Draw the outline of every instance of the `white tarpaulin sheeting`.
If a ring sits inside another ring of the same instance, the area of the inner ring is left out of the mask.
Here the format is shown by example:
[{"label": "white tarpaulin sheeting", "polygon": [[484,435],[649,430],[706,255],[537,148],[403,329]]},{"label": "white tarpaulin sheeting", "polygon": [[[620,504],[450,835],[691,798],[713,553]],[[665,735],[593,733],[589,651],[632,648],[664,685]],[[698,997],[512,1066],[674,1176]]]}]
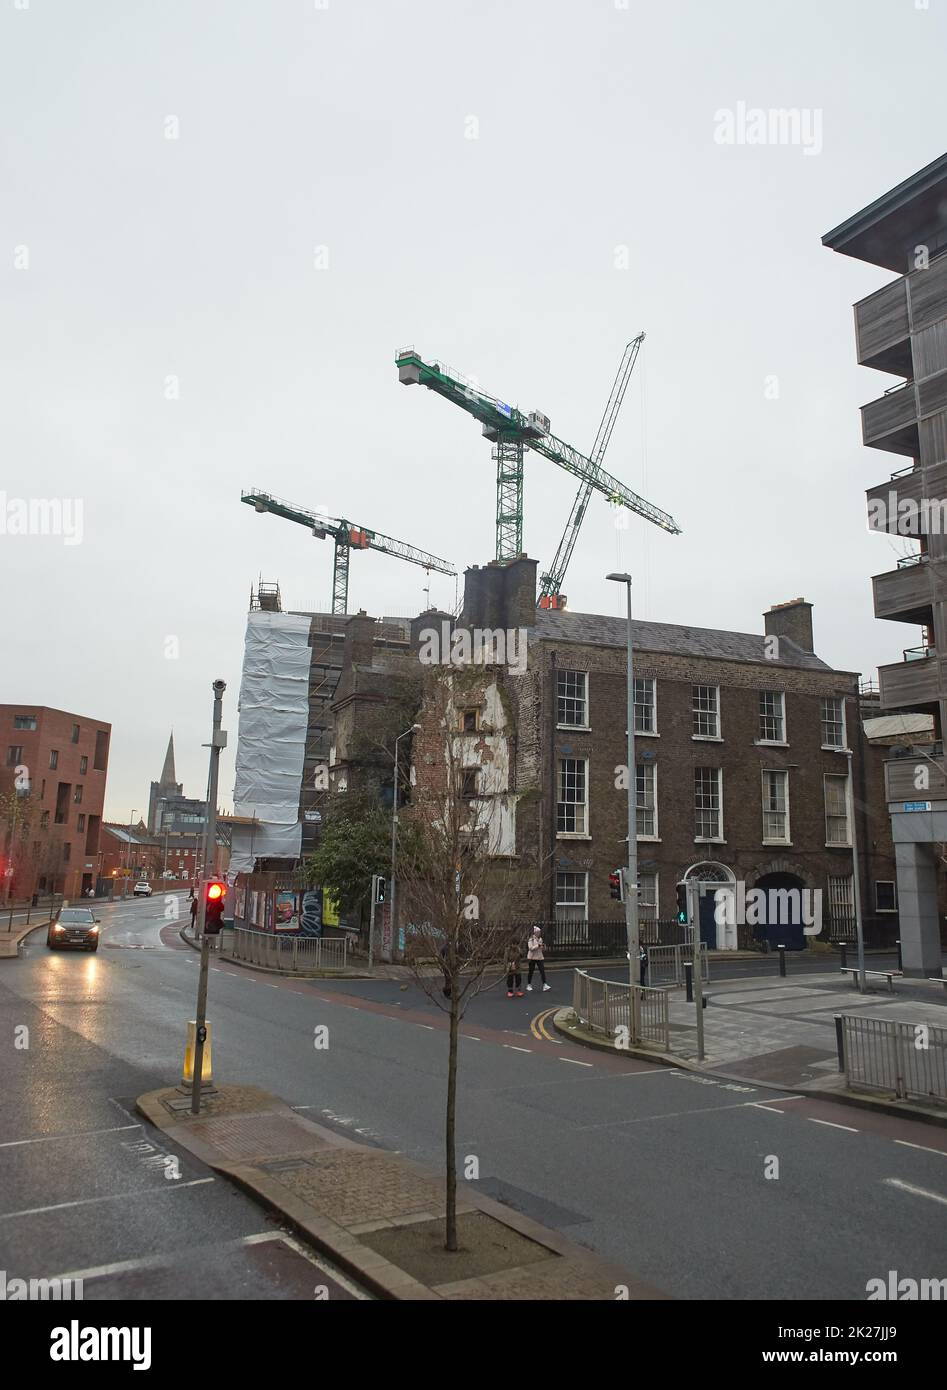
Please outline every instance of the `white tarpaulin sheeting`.
[{"label": "white tarpaulin sheeting", "polygon": [[257,826],[234,826],[230,868],[239,871],[251,871],[255,857],[298,857],[301,844],[299,803],[308,724],[308,695],[311,652],[309,645],[310,620],[305,616],[255,611],[249,615],[239,705],[239,723],[233,810],[237,816],[256,817]]}]

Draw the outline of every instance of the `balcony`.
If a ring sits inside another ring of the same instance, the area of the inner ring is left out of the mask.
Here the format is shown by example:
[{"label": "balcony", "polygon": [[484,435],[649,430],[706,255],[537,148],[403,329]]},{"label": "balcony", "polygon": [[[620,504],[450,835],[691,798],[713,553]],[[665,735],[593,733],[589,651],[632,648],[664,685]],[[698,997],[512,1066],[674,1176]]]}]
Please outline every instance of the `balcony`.
[{"label": "balcony", "polygon": [[928,556],[916,556],[900,561],[897,569],[872,577],[875,617],[929,626],[931,620],[933,571]]},{"label": "balcony", "polygon": [[863,442],[867,447],[877,448],[918,458],[920,452],[918,423],[913,380],[893,388],[882,397],[861,407]]},{"label": "balcony", "polygon": [[929,650],[929,654],[923,659],[910,659],[878,668],[880,695],[880,704],[882,709],[934,710],[944,685],[945,675],[943,658],[939,658],[934,650]]},{"label": "balcony", "polygon": [[911,465],[892,474],[889,480],[866,490],[869,531],[916,537],[923,534],[947,534],[947,461],[922,470]]},{"label": "balcony", "polygon": [[857,351],[857,359],[860,364],[908,378],[912,373],[912,362],[905,279],[898,279],[855,305],[855,320]]},{"label": "balcony", "polygon": [[[885,759],[884,765],[886,801],[894,802],[947,799],[947,775],[943,770],[943,744],[934,744],[921,747],[908,747],[898,751],[894,757]],[[919,778],[917,771],[924,768],[924,778]],[[923,782],[919,788],[918,781]]]}]

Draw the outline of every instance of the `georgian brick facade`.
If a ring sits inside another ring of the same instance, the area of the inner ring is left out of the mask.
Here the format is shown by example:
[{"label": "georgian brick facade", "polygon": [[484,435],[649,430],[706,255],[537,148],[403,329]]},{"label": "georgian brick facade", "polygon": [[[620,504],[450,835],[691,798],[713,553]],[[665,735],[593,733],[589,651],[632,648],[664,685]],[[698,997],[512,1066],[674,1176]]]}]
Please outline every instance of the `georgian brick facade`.
[{"label": "georgian brick facade", "polygon": [[[634,621],[639,875],[643,918],[671,919],[676,913],[676,885],[686,877],[727,887],[819,889],[824,923],[852,918],[851,818],[848,813],[848,767],[852,765],[863,915],[876,912],[875,884],[894,881],[894,861],[881,785],[881,750],[870,747],[863,736],[856,674],[832,670],[812,652],[810,606],[799,599],[765,614],[766,634],[751,635]],[[506,663],[467,667],[455,677],[456,744],[470,770],[468,790],[497,803],[493,821],[506,829],[499,852],[516,859],[536,917],[595,921],[619,917],[622,909],[609,895],[609,872],[627,861],[626,667],[625,620],[535,609],[535,562],[524,558],[469,571],[461,626],[471,629],[524,627],[528,634],[528,664],[518,675]],[[422,710],[413,756],[413,776],[418,783],[431,776],[423,752],[434,735]],[[894,936],[896,912],[887,915]]]}]

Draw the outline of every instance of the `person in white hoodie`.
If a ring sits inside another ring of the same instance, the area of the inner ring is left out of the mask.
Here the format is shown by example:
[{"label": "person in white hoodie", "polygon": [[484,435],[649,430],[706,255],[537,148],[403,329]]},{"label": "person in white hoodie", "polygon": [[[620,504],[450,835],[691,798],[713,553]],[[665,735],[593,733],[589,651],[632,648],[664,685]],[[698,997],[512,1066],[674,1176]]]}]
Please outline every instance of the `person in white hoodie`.
[{"label": "person in white hoodie", "polygon": [[535,970],[538,968],[543,990],[547,991],[551,988],[546,980],[544,957],[544,945],[541,927],[535,926],[531,931],[527,941],[528,976],[527,983],[527,991],[532,991],[532,980]]}]

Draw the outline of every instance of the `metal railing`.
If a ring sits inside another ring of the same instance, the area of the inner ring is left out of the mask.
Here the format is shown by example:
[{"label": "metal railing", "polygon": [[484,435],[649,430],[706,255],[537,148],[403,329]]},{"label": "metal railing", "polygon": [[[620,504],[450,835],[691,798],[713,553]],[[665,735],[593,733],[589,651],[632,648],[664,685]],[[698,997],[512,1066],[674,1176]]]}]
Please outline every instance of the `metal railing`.
[{"label": "metal railing", "polygon": [[[686,982],[685,964],[693,964],[693,945],[688,945],[647,946],[647,978],[649,985],[678,986],[683,987]],[[710,981],[710,960],[705,950],[700,952],[703,981]]]},{"label": "metal railing", "polygon": [[[629,1001],[630,985],[618,982],[601,980],[589,976],[587,972],[578,969],[574,971],[573,1009],[579,1021],[593,1031],[614,1037],[619,1027],[630,1028]],[[636,1009],[642,1041],[655,1043],[666,1051],[670,1051],[668,992],[661,988],[635,986]]]},{"label": "metal railing", "polygon": [[303,972],[327,969],[337,970],[346,969],[348,942],[346,938],[314,938],[287,936],[245,928],[234,927],[226,954],[237,960],[274,969]]},{"label": "metal railing", "polygon": [[899,1099],[915,1099],[947,1105],[947,1028],[932,1025],[848,1015],[839,1015],[846,1084],[853,1089],[880,1091]]}]

